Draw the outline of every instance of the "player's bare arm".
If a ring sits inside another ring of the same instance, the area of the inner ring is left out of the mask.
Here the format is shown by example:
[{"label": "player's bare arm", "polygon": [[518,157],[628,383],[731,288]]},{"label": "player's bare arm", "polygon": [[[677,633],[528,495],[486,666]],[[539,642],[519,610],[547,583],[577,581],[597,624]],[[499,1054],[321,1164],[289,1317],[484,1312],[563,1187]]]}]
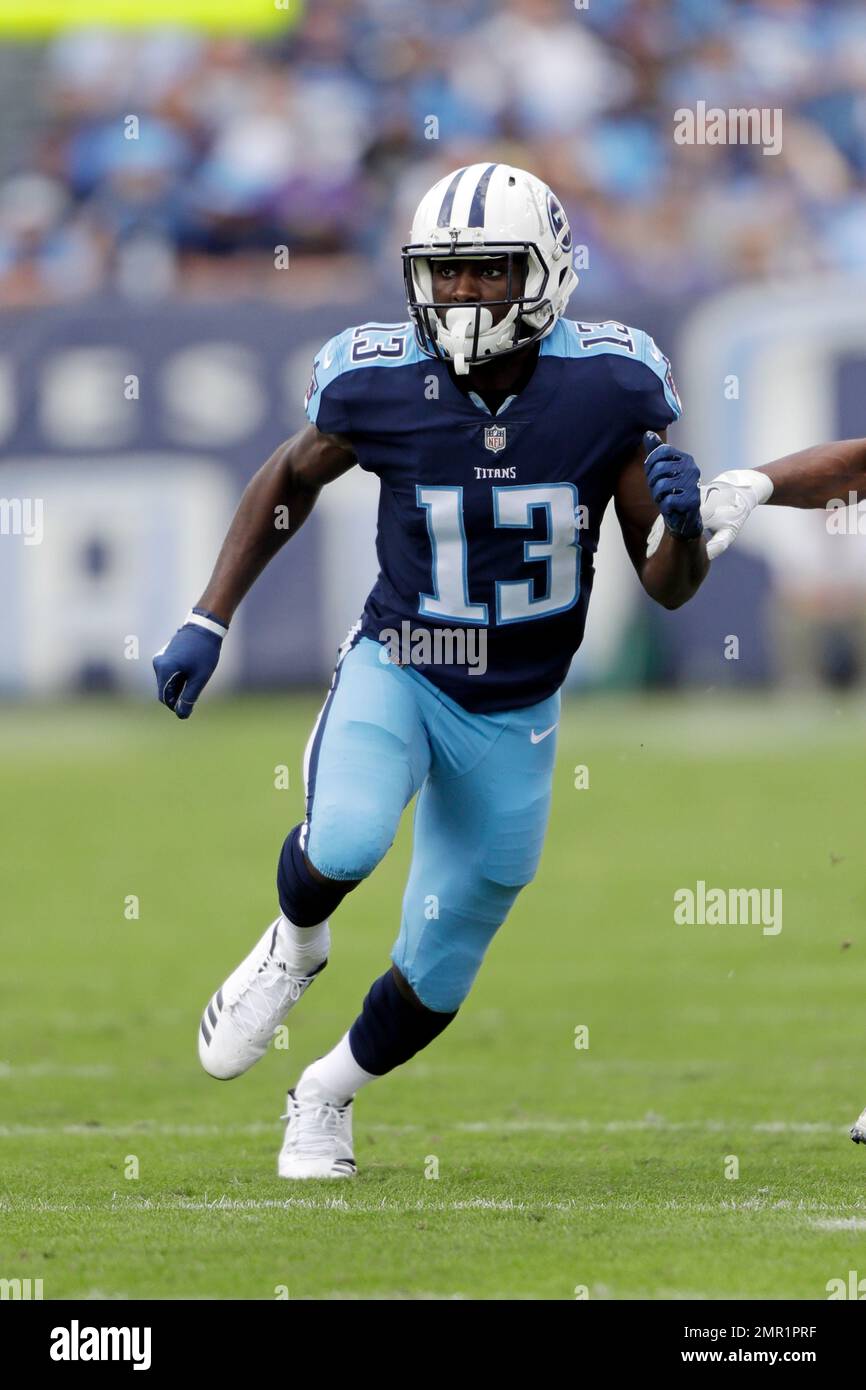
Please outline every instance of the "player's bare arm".
[{"label": "player's bare arm", "polygon": [[244,492],[217,559],[212,575],[197,605],[223,618],[227,626],[241,600],[270,560],[297,531],[310,514],[321,488],[350,469],[356,463],[352,443],[342,436],[322,433],[313,425],[308,425],[277,448],[252,478]]},{"label": "player's bare arm", "polygon": [[244,492],[217,559],[213,574],[199,602],[191,609],[183,625],[153,659],[159,699],[181,719],[189,718],[198,698],[217,666],[223,640],[238,604],[267,564],[307,519],[322,486],[340,476],[356,463],[352,443],[342,435],[322,433],[311,423],[277,449],[253,477]]},{"label": "player's bare arm", "polygon": [[706,546],[701,534],[694,537],[679,535],[665,525],[660,543],[651,555],[647,556],[647,539],[656,521],[664,522],[647,478],[645,451],[642,444],[620,471],[614,495],[616,511],[627,551],[643,587],[650,597],[667,609],[677,609],[696,593],[710,569]]}]

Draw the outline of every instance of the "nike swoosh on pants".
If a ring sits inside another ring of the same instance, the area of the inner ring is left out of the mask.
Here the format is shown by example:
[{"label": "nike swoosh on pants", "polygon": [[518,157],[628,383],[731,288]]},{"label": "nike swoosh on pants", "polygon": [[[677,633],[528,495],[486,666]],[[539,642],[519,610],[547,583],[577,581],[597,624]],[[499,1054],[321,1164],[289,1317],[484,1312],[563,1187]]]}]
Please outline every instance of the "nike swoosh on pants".
[{"label": "nike swoosh on pants", "polygon": [[556,729],[557,725],[555,724],[537,735],[534,729],[531,732],[531,742],[535,744],[540,742]]}]

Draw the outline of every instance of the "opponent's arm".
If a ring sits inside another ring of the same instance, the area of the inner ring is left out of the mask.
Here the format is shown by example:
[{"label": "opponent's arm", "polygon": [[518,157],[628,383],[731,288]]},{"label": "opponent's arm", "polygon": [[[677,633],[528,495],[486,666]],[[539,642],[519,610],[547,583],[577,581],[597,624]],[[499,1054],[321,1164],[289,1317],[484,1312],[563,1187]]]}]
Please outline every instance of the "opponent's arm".
[{"label": "opponent's arm", "polygon": [[837,441],[814,446],[774,461],[757,469],[730,470],[713,479],[702,491],[703,524],[714,533],[707,549],[713,559],[730,547],[756,506],[763,504],[801,508],[823,508],[836,499],[848,506],[849,500],[858,501],[866,497],[866,439]]},{"label": "opponent's arm", "polygon": [[345,436],[324,434],[310,424],[278,448],[248,483],[227,533],[208,584],[181,628],[153,660],[159,699],[183,719],[188,718],[198,697],[216,667],[224,637],[238,604],[271,559],[307,519],[322,486],[346,472],[356,461],[353,445]]},{"label": "opponent's arm", "polygon": [[855,501],[866,499],[866,438],[831,442],[811,447],[776,460],[754,471],[767,475],[774,487],[767,501],[771,505],[811,508],[824,507],[834,499],[844,498],[847,506],[849,492],[857,494]]},{"label": "opponent's arm", "polygon": [[[660,436],[648,432],[642,445],[623,467],[619,475],[614,494],[615,508],[628,554],[644,588],[650,597],[667,609],[675,609],[690,599],[701,585],[709,567],[700,518],[699,475],[693,459],[665,444]],[[656,521],[661,523],[658,543],[650,551],[648,539]]]}]

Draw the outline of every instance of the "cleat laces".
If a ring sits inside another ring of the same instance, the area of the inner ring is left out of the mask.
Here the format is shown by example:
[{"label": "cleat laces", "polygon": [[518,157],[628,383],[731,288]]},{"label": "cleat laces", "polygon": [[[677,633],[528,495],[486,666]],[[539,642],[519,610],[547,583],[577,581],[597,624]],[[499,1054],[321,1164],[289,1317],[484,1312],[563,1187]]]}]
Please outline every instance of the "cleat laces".
[{"label": "cleat laces", "polygon": [[333,1157],[335,1141],[342,1141],[349,1147],[348,1123],[351,1101],[341,1106],[327,1101],[303,1103],[296,1098],[289,1101],[286,1112],[280,1118],[289,1125],[284,1146],[300,1150],[305,1156],[318,1157]]},{"label": "cleat laces", "polygon": [[269,958],[249,979],[233,1002],[228,1006],[232,1020],[249,1041],[260,1032],[274,1029],[273,1019],[285,1013],[290,1003],[297,1002],[310,978],[290,975]]}]

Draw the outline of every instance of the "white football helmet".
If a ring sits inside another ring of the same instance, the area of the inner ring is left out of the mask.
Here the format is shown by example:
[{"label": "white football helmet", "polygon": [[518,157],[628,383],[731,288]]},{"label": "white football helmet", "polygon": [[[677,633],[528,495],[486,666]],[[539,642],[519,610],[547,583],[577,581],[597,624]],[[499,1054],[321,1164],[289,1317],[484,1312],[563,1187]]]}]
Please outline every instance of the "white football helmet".
[{"label": "white football helmet", "polygon": [[[518,350],[550,333],[579,280],[573,268],[572,235],[563,208],[549,187],[529,172],[506,164],[474,164],[451,173],[435,184],[421,200],[413,220],[410,243],[401,248],[407,299],[419,347],[430,356],[453,361],[456,372],[465,376],[471,366]],[[475,259],[506,256],[509,275],[505,299],[459,306],[433,299],[431,259],[436,258]],[[511,294],[515,258],[526,257],[526,272],[522,295]],[[509,307],[502,320],[494,325],[491,307],[505,304]]]}]

